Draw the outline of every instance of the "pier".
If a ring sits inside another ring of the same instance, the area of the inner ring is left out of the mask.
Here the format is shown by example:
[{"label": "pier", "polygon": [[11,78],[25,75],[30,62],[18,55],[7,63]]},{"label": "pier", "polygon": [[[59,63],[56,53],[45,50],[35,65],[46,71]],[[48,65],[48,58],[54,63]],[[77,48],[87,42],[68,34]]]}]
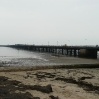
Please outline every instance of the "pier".
[{"label": "pier", "polygon": [[97,46],[67,46],[63,45],[65,46],[60,46],[46,45],[30,45],[20,44],[17,44],[13,45],[8,45],[5,47],[10,47],[18,49],[26,50],[33,51],[43,52],[52,53],[54,55],[58,55],[56,56],[63,55],[70,56],[79,57],[88,58],[97,59],[97,52],[99,51],[99,47]]}]

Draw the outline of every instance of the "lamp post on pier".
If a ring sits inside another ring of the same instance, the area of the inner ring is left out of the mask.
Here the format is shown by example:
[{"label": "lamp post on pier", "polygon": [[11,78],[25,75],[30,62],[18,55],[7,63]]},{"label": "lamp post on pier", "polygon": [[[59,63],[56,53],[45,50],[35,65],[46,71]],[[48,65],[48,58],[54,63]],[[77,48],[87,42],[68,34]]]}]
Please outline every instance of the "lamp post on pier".
[{"label": "lamp post on pier", "polygon": [[58,45],[58,40],[57,42],[57,47]]},{"label": "lamp post on pier", "polygon": [[85,46],[87,46],[87,39],[85,39]]},{"label": "lamp post on pier", "polygon": [[70,45],[70,40],[68,40],[68,41]]}]

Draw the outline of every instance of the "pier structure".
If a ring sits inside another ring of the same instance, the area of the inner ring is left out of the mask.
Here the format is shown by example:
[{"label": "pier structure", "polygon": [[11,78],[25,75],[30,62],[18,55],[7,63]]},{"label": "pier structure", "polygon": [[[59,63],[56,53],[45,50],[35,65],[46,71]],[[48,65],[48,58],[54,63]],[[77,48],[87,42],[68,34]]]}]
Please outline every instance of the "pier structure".
[{"label": "pier structure", "polygon": [[95,46],[58,46],[44,45],[28,45],[20,44],[16,44],[14,45],[9,45],[6,47],[12,47],[13,48],[25,50],[34,51],[42,52],[53,53],[53,55],[59,55],[57,56],[62,55],[71,56],[78,57],[76,56],[86,58],[91,58],[96,59],[97,57],[97,51],[99,51],[99,47]]}]

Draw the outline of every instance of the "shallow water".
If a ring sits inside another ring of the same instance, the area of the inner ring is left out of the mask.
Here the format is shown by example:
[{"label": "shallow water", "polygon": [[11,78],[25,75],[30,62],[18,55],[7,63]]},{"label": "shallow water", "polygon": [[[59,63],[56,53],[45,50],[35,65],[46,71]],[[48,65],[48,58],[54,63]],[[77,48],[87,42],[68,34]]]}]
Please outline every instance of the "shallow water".
[{"label": "shallow water", "polygon": [[34,52],[30,51],[20,50],[15,49],[6,47],[0,47],[0,63],[3,63],[1,64],[9,66],[14,65],[14,66],[16,65],[20,66],[21,64],[21,66],[24,65],[30,65],[28,64],[32,65],[35,64],[40,63],[41,60],[43,62],[44,60],[44,62],[48,60],[44,58],[45,54],[41,53]]},{"label": "shallow water", "polygon": [[57,56],[53,56],[53,54],[49,53],[43,53],[30,51],[22,50],[15,49],[6,47],[0,47],[0,66],[44,66],[59,65],[66,65],[81,64],[96,64],[98,63],[99,65],[99,59],[87,59],[74,57],[62,56],[63,55]]},{"label": "shallow water", "polygon": [[0,47],[0,59],[5,58],[35,58],[40,59],[41,58],[39,54],[34,52],[27,51],[23,50],[19,50],[11,48],[5,47]]}]

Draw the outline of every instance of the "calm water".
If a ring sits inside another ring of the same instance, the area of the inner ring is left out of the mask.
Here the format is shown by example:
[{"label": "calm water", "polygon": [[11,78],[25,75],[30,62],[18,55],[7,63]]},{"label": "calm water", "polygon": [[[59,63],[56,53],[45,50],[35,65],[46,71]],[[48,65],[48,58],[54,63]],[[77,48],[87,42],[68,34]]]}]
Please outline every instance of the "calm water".
[{"label": "calm water", "polygon": [[15,65],[13,66],[17,65],[20,66],[24,65],[28,66],[26,65],[36,65],[34,64],[38,65],[42,62],[48,61],[45,59],[46,54],[33,52],[32,51],[30,52],[31,51],[19,50],[15,49],[6,47],[0,47],[0,63],[1,63],[6,66],[6,65],[9,66]]},{"label": "calm water", "polygon": [[19,50],[11,48],[5,47],[0,47],[0,60],[8,59],[13,58],[34,58],[41,59],[42,57],[41,58],[40,54],[33,52],[23,50]]}]

